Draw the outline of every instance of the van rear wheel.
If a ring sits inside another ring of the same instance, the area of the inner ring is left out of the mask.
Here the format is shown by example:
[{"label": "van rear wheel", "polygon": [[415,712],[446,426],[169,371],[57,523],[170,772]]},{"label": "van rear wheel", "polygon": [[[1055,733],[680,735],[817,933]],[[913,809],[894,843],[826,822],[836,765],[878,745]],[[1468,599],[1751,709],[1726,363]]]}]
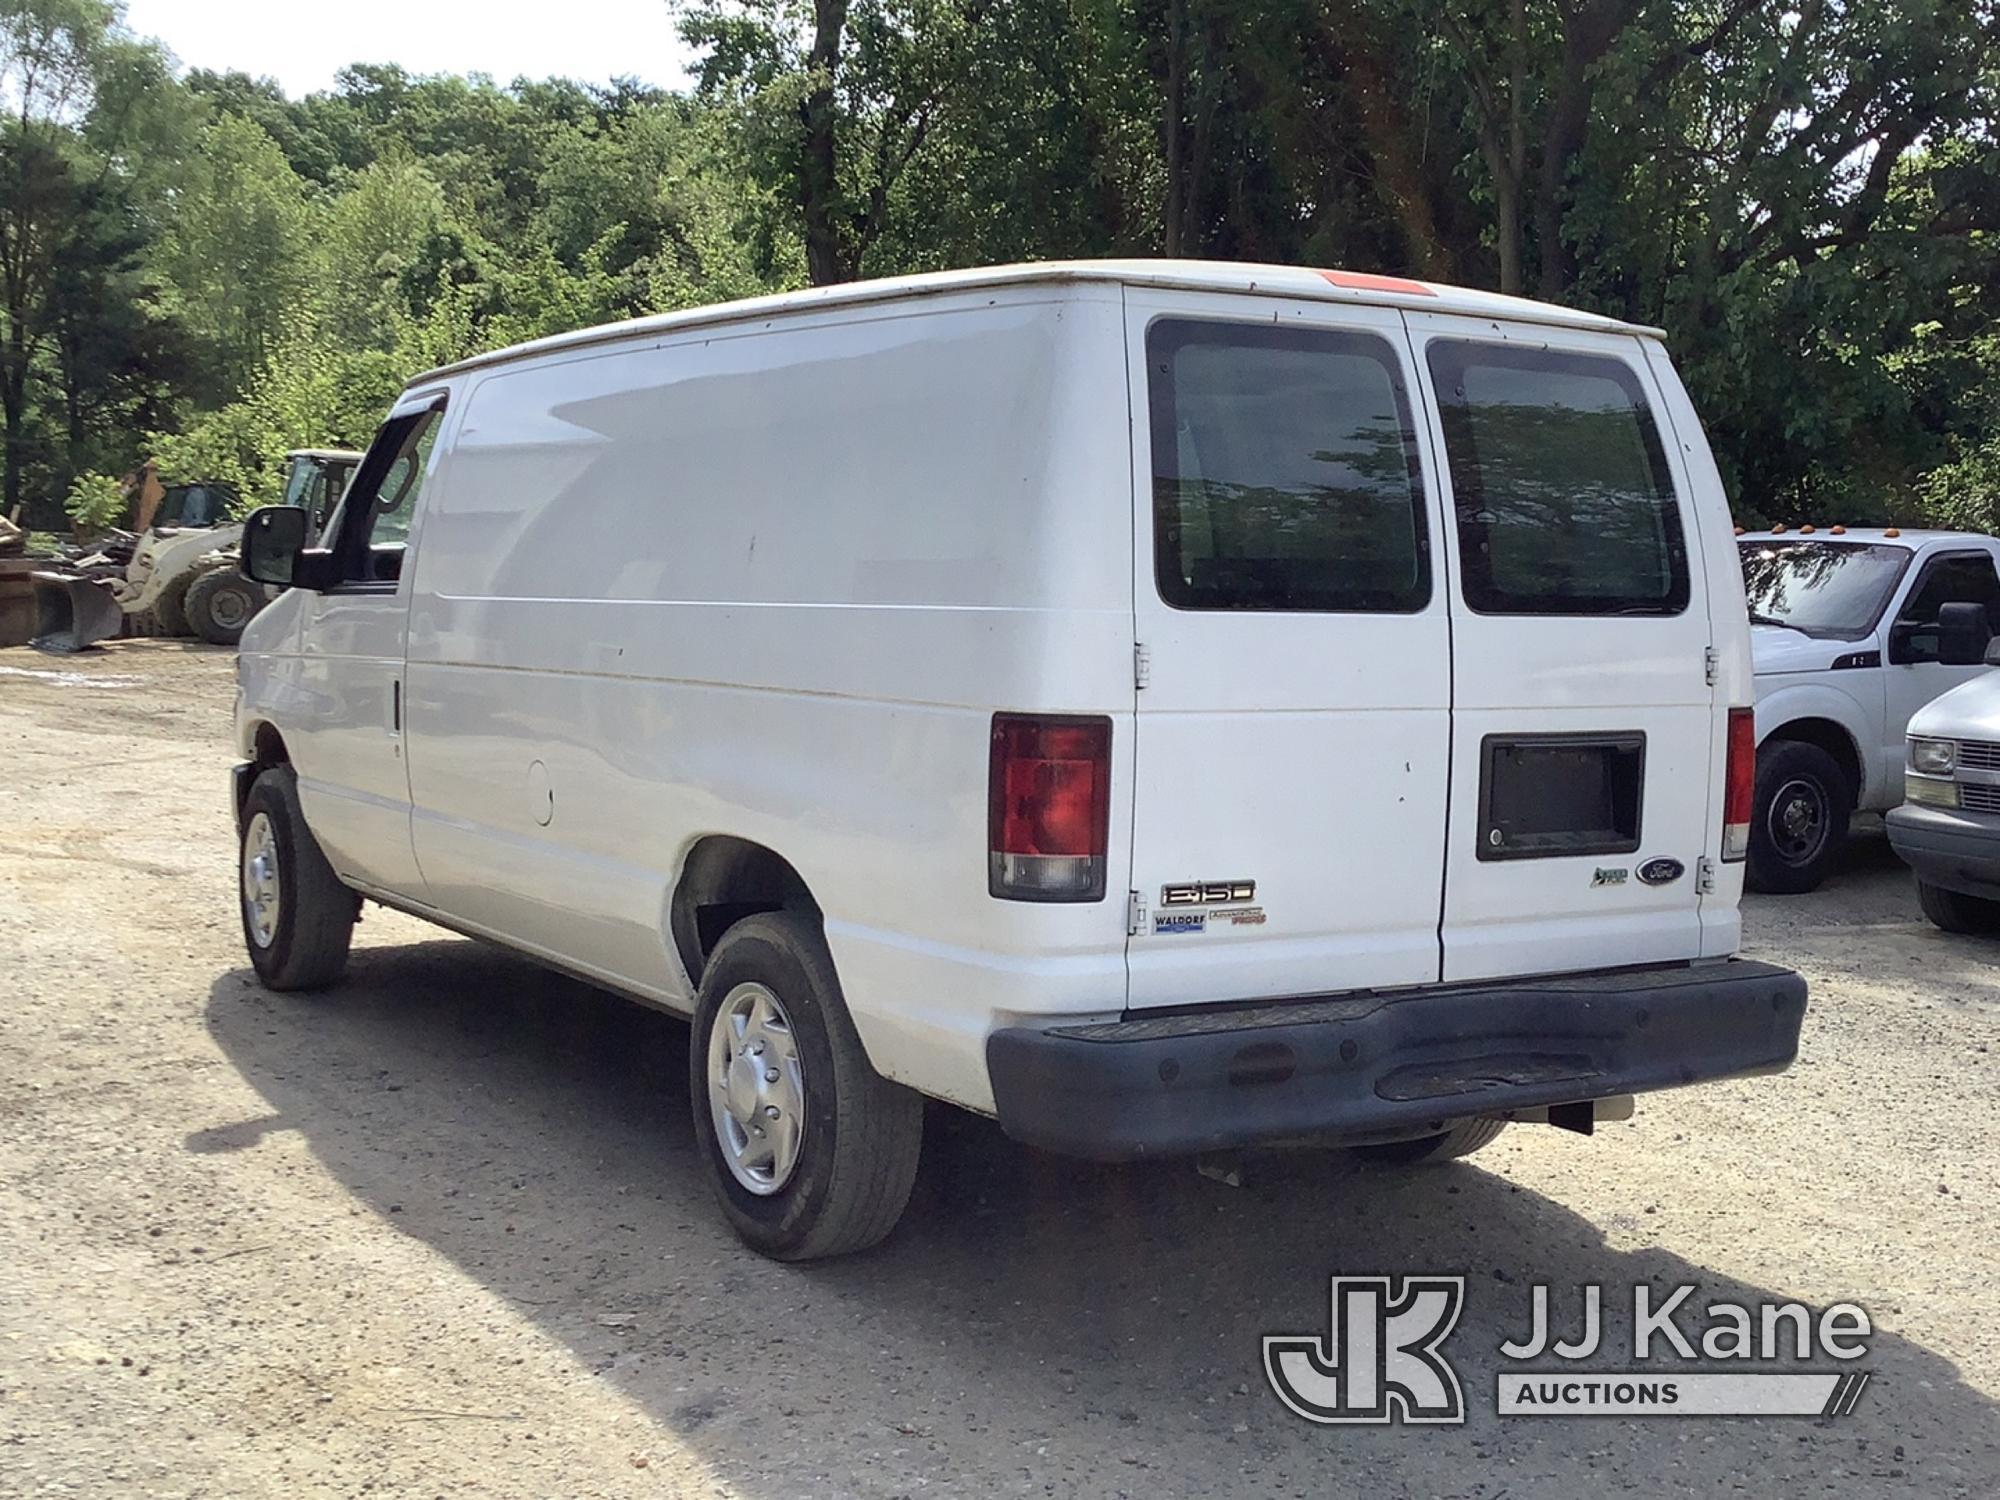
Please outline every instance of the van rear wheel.
[{"label": "van rear wheel", "polygon": [[724,1214],[746,1244],[775,1260],[802,1261],[854,1252],[876,1244],[890,1233],[908,1201],[919,1157],[923,1108],[921,1097],[874,1072],[847,1012],[828,949],[816,922],[797,912],[750,915],[727,930],[708,961],[700,984],[690,1047],[690,1089],[695,1138]]},{"label": "van rear wheel", "polygon": [[1757,755],[1746,881],[1752,890],[1768,893],[1804,893],[1816,889],[1826,877],[1847,836],[1855,794],[1836,760],[1819,746],[1801,741],[1767,741]]},{"label": "van rear wheel", "polygon": [[1413,1139],[1369,1144],[1350,1148],[1358,1159],[1370,1165],[1390,1167],[1437,1163],[1469,1155],[1489,1144],[1501,1134],[1507,1121],[1491,1118],[1475,1118],[1456,1123],[1444,1132]]}]

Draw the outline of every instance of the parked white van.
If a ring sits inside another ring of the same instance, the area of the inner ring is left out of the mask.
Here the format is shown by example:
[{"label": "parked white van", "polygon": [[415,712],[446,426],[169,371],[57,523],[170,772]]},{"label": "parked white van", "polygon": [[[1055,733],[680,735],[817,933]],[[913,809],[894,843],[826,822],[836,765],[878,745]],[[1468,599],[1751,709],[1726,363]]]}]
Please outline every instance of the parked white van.
[{"label": "parked white van", "polygon": [[1934,924],[1947,932],[2000,936],[2000,669],[2000,640],[1990,641],[1982,673],[1920,709],[1910,720],[1905,781],[1907,801],[1886,814],[1887,831],[1894,850],[1915,872],[1921,909]]},{"label": "parked white van", "polygon": [[1905,732],[1922,706],[1986,673],[1984,661],[2000,611],[2000,538],[1962,532],[1810,526],[1742,534],[1738,539],[1752,630],[1758,760],[1746,878],[1752,889],[1794,893],[1814,890],[1831,870],[1846,837],[1853,811],[1885,812],[1903,801]]},{"label": "parked white van", "polygon": [[332,983],[364,896],[692,1017],[693,1124],[729,1221],[758,1250],[794,1260],[871,1245],[898,1219],[916,1168],[924,1095],[989,1115],[1021,1142],[1104,1160],[1321,1141],[1406,1161],[1462,1155],[1515,1119],[1589,1130],[1642,1091],[1785,1068],[1795,1053],[1806,988],[1792,972],[1734,958],[1753,757],[1748,629],[1730,518],[1701,428],[1656,333],[1547,305],[1387,278],[1279,267],[1137,262],[1034,265],[814,290],[554,337],[418,377],[392,409],[323,548],[302,549],[294,510],[256,513],[244,549],[250,576],[293,586],[243,637],[237,727],[244,928],[255,969],[275,989]]}]

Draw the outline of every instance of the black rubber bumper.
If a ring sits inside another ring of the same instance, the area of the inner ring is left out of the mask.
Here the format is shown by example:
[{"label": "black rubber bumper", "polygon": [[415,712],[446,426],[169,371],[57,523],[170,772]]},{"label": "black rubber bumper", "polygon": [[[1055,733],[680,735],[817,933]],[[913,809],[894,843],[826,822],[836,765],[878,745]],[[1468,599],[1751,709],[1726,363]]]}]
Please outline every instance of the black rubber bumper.
[{"label": "black rubber bumper", "polygon": [[1289,1139],[1338,1137],[1436,1127],[1457,1119],[1650,1091],[1728,1077],[1781,1071],[1793,1061],[1806,1002],[1806,982],[1791,970],[1751,961],[1731,961],[1597,972],[1543,979],[1360,994],[1154,1015],[1046,1030],[1006,1027],[988,1037],[987,1058],[1000,1123],[1011,1137],[1054,1152],[1103,1160],[1186,1154]]},{"label": "black rubber bumper", "polygon": [[1918,804],[1905,804],[1889,811],[1884,818],[1893,850],[1925,883],[1977,897],[2000,899],[2000,816],[1976,814]]}]

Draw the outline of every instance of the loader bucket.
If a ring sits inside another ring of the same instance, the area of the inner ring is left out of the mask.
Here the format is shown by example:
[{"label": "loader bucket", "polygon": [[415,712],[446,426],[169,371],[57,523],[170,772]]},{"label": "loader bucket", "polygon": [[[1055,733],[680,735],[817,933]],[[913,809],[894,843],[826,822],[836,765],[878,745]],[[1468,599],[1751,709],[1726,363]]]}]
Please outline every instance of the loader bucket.
[{"label": "loader bucket", "polygon": [[124,612],[108,587],[88,578],[42,571],[31,575],[37,612],[36,632],[30,643],[36,649],[58,653],[74,653],[121,632]]}]

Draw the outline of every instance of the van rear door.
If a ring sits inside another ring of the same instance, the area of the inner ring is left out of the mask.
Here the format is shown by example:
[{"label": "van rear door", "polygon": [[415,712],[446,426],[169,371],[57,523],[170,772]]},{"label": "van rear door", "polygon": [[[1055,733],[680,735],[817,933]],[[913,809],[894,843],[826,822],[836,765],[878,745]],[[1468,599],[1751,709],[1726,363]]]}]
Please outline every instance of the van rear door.
[{"label": "van rear door", "polygon": [[1435,471],[1444,490],[1454,663],[1450,805],[1442,920],[1443,978],[1456,981],[1688,958],[1701,952],[1700,871],[1709,841],[1716,721],[1707,654],[1713,642],[1698,512],[1664,404],[1638,338],[1413,312],[1406,315],[1425,390]]},{"label": "van rear door", "polygon": [[1137,1008],[1429,983],[1439,979],[1451,656],[1440,514],[1426,493],[1416,374],[1401,316],[1381,307],[1127,289],[1127,334],[1134,420],[1135,628],[1143,659],[1137,698],[1130,1005]]}]

